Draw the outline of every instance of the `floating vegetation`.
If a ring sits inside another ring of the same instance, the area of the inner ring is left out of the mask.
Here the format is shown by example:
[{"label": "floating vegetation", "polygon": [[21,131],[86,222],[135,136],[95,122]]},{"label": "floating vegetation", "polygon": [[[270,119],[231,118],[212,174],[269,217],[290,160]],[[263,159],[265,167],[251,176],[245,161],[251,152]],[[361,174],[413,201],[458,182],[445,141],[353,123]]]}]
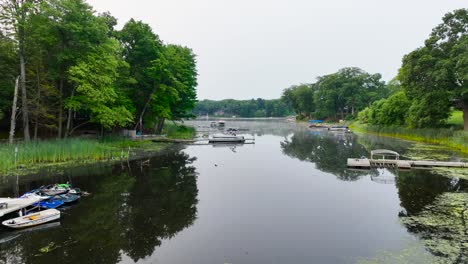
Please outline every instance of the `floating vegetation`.
[{"label": "floating vegetation", "polygon": [[418,214],[400,218],[403,224],[407,227],[409,231],[416,234],[423,242],[427,250],[441,259],[437,263],[468,263],[468,229],[467,225],[468,217],[468,193],[444,193],[436,198],[434,203],[425,206],[423,210]]},{"label": "floating vegetation", "polygon": [[464,168],[434,168],[434,171],[443,176],[451,178],[455,178],[468,180],[468,169]]},{"label": "floating vegetation", "polygon": [[358,258],[356,263],[361,264],[417,264],[440,263],[444,263],[444,259],[439,257],[433,256],[422,247],[420,243],[414,242],[410,242],[403,250],[397,251],[380,251],[374,256],[370,258]]}]

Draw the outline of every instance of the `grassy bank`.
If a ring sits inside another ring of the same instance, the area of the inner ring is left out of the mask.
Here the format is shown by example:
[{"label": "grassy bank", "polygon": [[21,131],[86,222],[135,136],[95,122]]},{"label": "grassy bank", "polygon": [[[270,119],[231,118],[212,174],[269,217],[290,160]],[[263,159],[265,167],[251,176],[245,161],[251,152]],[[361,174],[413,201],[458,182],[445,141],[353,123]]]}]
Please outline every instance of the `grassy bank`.
[{"label": "grassy bank", "polygon": [[427,143],[443,145],[462,152],[464,153],[468,153],[468,133],[462,130],[444,129],[443,128],[437,129],[412,129],[400,127],[384,127],[367,125],[355,122],[349,126],[356,132],[375,134],[381,136],[385,136]]},{"label": "grassy bank", "polygon": [[196,132],[195,128],[170,122],[166,122],[166,123],[163,128],[162,134],[166,135],[167,138],[174,139],[191,139],[195,137]]},{"label": "grassy bank", "polygon": [[[56,166],[57,167],[70,165],[96,163],[97,162],[108,162],[131,159],[138,157],[150,156],[154,153],[158,152],[171,145],[167,143],[157,143],[147,140],[137,140],[133,141],[129,139],[118,137],[106,137],[102,139],[87,139],[79,138],[47,140],[27,143],[21,142],[12,145],[4,144],[0,144],[0,175],[17,174],[26,174],[37,169]],[[196,133],[194,128],[167,122],[162,131],[168,139],[192,139]]]},{"label": "grassy bank", "polygon": [[[0,145],[0,175],[17,174],[15,173],[23,174],[42,167],[53,166],[73,165],[99,162],[104,161],[117,161],[123,159],[127,159],[138,150],[145,151],[158,151],[164,148],[165,144],[152,143],[151,141],[132,141],[128,139],[118,138],[105,138],[100,140],[72,138],[73,139],[50,140],[26,143],[21,142],[13,145],[3,144]],[[15,156],[15,149],[17,151]]]}]

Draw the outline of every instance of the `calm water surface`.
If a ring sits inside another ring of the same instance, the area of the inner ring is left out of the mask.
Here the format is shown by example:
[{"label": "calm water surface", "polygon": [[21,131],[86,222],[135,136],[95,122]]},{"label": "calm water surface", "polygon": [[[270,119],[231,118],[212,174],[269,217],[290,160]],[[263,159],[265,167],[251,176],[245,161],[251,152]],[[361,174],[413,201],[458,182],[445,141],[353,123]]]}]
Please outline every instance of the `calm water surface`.
[{"label": "calm water surface", "polygon": [[[415,260],[423,263],[431,256],[421,242],[417,230],[412,230],[400,221],[401,217],[417,213],[444,192],[464,192],[468,187],[465,181],[446,178],[429,171],[394,172],[385,170],[367,171],[351,171],[346,169],[346,158],[368,156],[370,149],[389,148],[406,155],[430,157],[435,153],[451,160],[465,159],[462,155],[443,149],[422,148],[413,143],[387,138],[326,133],[310,130],[303,126],[276,120],[266,121],[228,121],[227,126],[248,128],[248,137],[256,137],[255,145],[231,146],[215,146],[209,145],[180,147],[151,159],[113,166],[93,166],[67,170],[63,175],[35,175],[17,178],[11,177],[0,178],[0,196],[13,196],[44,184],[69,181],[93,194],[72,207],[64,209],[60,222],[20,232],[0,229],[0,263],[194,263],[199,264],[224,263],[354,263],[378,257],[384,251],[398,253],[410,249]],[[200,121],[192,125],[207,125]]]}]

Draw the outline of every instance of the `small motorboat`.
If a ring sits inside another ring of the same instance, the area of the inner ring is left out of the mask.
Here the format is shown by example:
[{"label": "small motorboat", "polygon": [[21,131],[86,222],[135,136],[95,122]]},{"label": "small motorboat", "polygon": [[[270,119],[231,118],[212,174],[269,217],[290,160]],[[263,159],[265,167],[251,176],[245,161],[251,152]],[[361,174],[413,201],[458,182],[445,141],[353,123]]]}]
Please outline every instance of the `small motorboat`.
[{"label": "small motorboat", "polygon": [[351,133],[351,129],[350,131],[349,127],[345,126],[332,126],[327,129],[330,131],[338,131],[342,132]]},{"label": "small motorboat", "polygon": [[38,203],[39,207],[46,209],[53,209],[57,208],[61,206],[65,203],[63,200],[57,199],[47,199],[49,200],[45,200]]},{"label": "small motorboat", "polygon": [[245,141],[245,140],[244,136],[228,135],[214,135],[209,139],[209,143],[244,143]]},{"label": "small motorboat", "polygon": [[75,194],[67,193],[68,194],[63,194],[55,196],[54,196],[53,200],[57,200],[62,201],[65,203],[71,203],[76,202],[79,198],[80,200],[80,196]]},{"label": "small motorboat", "polygon": [[3,221],[2,224],[7,227],[12,228],[18,229],[19,228],[24,228],[38,225],[42,224],[56,220],[60,218],[60,211],[59,211],[55,209],[50,209],[46,210],[37,212],[27,215]]},{"label": "small motorboat", "polygon": [[51,185],[43,186],[36,190],[36,194],[37,193],[43,196],[53,196],[66,193],[70,190],[68,183],[67,186],[63,186],[66,184],[53,184],[55,185]]},{"label": "small motorboat", "polygon": [[69,194],[81,195],[81,193],[82,193],[80,188],[72,188],[69,190]]}]

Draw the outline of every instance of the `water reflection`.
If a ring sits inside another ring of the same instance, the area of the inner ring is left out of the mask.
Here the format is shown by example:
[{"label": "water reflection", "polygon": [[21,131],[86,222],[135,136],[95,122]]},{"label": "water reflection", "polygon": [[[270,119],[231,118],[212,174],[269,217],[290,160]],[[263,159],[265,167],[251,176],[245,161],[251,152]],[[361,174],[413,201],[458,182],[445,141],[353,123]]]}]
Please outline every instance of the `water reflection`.
[{"label": "water reflection", "polygon": [[[135,262],[152,255],[163,239],[171,238],[177,233],[193,224],[197,213],[197,180],[195,168],[190,164],[195,160],[182,152],[175,152],[148,160],[131,163],[129,168],[122,170],[120,166],[105,169],[104,175],[89,177],[71,177],[75,184],[93,193],[91,197],[85,198],[77,205],[64,212],[60,228],[53,228],[46,231],[25,233],[14,240],[0,244],[0,262],[13,263],[65,263],[78,261],[69,259],[69,256],[79,257],[82,263],[119,263],[124,255]],[[1,230],[2,234],[14,236],[18,234],[13,231]],[[24,182],[22,188],[33,184]],[[44,178],[40,183],[44,181],[52,181]]]},{"label": "water reflection", "polygon": [[368,152],[362,145],[358,144],[357,137],[351,134],[341,133],[318,132],[312,133],[302,131],[294,133],[292,137],[286,139],[280,143],[283,153],[291,157],[297,158],[302,161],[307,161],[315,163],[317,169],[336,175],[339,179],[349,181],[357,180],[361,176],[369,174],[369,171],[347,170],[347,159],[350,157],[356,157],[367,156]]},{"label": "water reflection", "polygon": [[[448,160],[459,159],[460,156],[449,150],[435,146],[425,145],[398,140],[366,135],[360,136],[345,134],[335,134],[313,131],[296,131],[293,135],[280,143],[283,153],[300,160],[315,163],[317,169],[334,174],[339,180],[354,181],[366,175],[376,184],[387,184],[396,186],[401,208],[398,217],[409,232],[419,238],[426,250],[432,254],[431,262],[438,263],[468,263],[468,181],[456,178],[445,177],[432,170],[414,170],[406,171],[382,169],[355,171],[348,170],[346,166],[346,158],[368,156],[369,150],[381,148],[394,150],[407,157],[439,158]],[[416,259],[422,259],[420,253],[415,252]]]}]

